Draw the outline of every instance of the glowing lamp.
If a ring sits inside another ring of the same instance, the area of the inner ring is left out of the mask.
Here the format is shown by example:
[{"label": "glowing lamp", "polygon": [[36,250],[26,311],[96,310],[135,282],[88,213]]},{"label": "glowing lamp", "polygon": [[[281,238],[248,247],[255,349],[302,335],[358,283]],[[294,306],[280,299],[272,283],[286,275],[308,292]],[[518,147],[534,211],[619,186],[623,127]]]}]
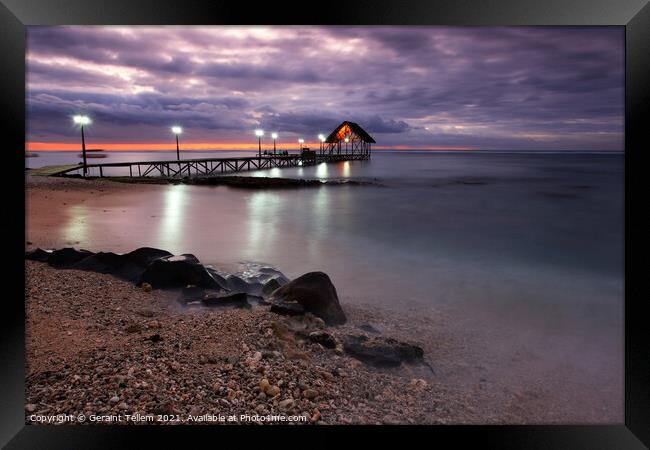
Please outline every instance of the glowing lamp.
[{"label": "glowing lamp", "polygon": [[87,125],[91,123],[91,119],[87,116],[81,115],[74,115],[73,118],[74,123],[81,125]]}]

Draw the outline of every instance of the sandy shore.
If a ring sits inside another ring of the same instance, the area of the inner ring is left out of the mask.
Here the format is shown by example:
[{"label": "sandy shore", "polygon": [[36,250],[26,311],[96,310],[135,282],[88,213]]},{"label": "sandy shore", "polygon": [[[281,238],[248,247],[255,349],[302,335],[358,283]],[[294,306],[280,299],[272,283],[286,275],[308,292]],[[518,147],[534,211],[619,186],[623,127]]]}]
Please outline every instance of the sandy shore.
[{"label": "sandy shore", "polygon": [[[414,311],[391,311],[347,301],[344,293],[340,293],[342,305],[350,321],[344,326],[327,328],[333,335],[360,331],[360,325],[371,324],[384,335],[420,345],[435,373],[422,366],[403,366],[397,369],[373,369],[348,356],[315,345],[292,342],[288,353],[274,329],[288,320],[261,307],[250,310],[195,308],[181,308],[171,292],[146,292],[108,275],[71,270],[56,270],[43,263],[28,261],[26,298],[27,316],[27,415],[65,413],[76,414],[167,413],[186,421],[189,415],[220,414],[276,414],[304,416],[308,423],[340,424],[353,423],[617,423],[618,409],[591,407],[591,400],[563,381],[564,372],[531,374],[533,357],[524,348],[511,355],[512,366],[527,368],[518,372],[493,360],[481,335],[443,315]],[[61,242],[53,232],[65,219],[66,210],[95,196],[108,197],[134,189],[133,185],[102,180],[86,180],[27,176],[27,249],[79,246],[74,240]],[[273,398],[260,392],[259,383],[264,378],[281,391]],[[164,185],[137,185],[137,189],[166,189]]]}]

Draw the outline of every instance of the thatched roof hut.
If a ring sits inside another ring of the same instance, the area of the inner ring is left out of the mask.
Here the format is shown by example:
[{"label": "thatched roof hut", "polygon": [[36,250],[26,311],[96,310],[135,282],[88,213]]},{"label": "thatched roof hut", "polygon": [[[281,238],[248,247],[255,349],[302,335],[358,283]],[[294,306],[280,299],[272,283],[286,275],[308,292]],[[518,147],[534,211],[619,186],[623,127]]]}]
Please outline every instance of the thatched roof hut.
[{"label": "thatched roof hut", "polygon": [[377,143],[361,126],[353,122],[345,121],[335,128],[325,140],[326,143],[337,143],[345,140],[346,136],[351,141],[359,141],[367,143]]}]

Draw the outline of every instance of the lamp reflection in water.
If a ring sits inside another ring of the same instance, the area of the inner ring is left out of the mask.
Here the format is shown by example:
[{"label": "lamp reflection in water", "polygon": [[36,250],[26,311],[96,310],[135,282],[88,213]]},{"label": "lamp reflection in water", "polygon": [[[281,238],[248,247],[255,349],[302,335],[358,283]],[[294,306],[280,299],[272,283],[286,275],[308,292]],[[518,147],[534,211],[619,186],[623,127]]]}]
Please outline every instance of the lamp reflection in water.
[{"label": "lamp reflection in water", "polygon": [[279,229],[282,229],[281,216],[278,212],[283,210],[284,198],[276,193],[261,191],[256,191],[247,200],[247,207],[248,211],[247,218],[248,237],[247,244],[244,250],[244,257],[251,260],[260,261],[267,259],[272,260],[274,249],[277,242],[277,234]]},{"label": "lamp reflection in water", "polygon": [[327,178],[328,169],[327,164],[323,162],[318,165],[316,169],[316,176],[319,178]]},{"label": "lamp reflection in water", "polygon": [[161,244],[161,247],[173,252],[173,249],[185,249],[182,241],[184,234],[182,231],[184,227],[183,219],[187,193],[187,186],[179,185],[171,186],[164,192],[163,201],[163,214],[160,223],[158,240]]},{"label": "lamp reflection in water", "polygon": [[350,162],[348,161],[343,161],[341,167],[341,176],[345,178],[346,178],[350,177]]},{"label": "lamp reflection in water", "polygon": [[73,205],[69,207],[69,220],[63,228],[62,233],[64,242],[71,242],[81,246],[88,245],[89,241],[88,233],[89,229],[88,223],[89,209],[86,205]]},{"label": "lamp reflection in water", "polygon": [[322,247],[327,240],[327,235],[329,231],[329,225],[331,214],[329,192],[331,190],[323,186],[316,189],[313,196],[312,207],[313,214],[310,229],[310,233],[317,235],[317,238],[309,239],[306,242],[309,256],[316,259],[327,250]]}]

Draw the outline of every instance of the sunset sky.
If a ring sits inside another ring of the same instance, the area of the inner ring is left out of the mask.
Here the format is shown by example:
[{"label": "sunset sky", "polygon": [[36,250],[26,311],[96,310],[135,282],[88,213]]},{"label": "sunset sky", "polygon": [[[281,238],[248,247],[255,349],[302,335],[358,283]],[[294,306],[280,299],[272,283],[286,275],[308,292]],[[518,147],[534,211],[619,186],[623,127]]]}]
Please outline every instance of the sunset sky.
[{"label": "sunset sky", "polygon": [[170,127],[177,124],[185,128],[181,140],[184,149],[254,149],[258,144],[253,130],[260,127],[268,132],[279,132],[278,148],[296,148],[298,137],[313,145],[319,132],[327,134],[344,119],[359,123],[376,139],[378,148],[536,150],[624,150],[624,31],[622,27],[513,27],[509,28],[385,27],[102,27],[76,26],[72,27],[29,27],[27,37],[27,148],[33,150],[58,149],[79,150],[79,134],[70,117],[75,114],[88,114],[94,120],[86,133],[89,148],[122,149],[175,149]]}]

